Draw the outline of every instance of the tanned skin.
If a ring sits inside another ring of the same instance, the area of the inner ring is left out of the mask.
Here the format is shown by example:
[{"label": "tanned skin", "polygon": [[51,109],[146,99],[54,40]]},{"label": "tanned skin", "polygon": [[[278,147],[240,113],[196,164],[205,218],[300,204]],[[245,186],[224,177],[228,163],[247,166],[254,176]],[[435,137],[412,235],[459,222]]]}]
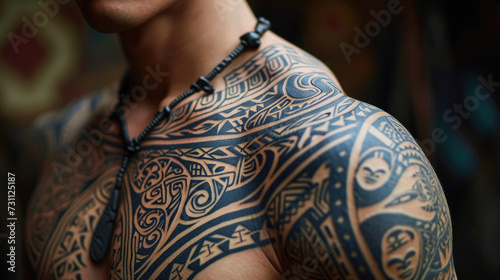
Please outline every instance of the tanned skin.
[{"label": "tanned skin", "polygon": [[[141,150],[134,155],[127,169],[111,246],[105,261],[95,264],[88,255],[92,234],[113,188],[124,151],[118,123],[110,119],[117,96],[117,87],[104,91],[77,102],[58,120],[43,127],[50,139],[63,139],[62,144],[46,161],[28,210],[26,242],[32,269],[38,279],[456,279],[452,255],[452,232],[449,211],[440,183],[427,159],[411,136],[397,120],[379,109],[346,96],[329,70],[313,57],[271,33],[266,33],[260,49],[246,52],[213,82],[217,90],[212,96],[202,93],[176,107],[170,118],[157,126],[141,144]],[[222,19],[214,15],[213,1],[201,0],[165,1],[143,1],[140,7],[133,6],[139,1],[81,1],[80,5],[89,22],[100,31],[119,32],[131,72],[131,87],[148,85],[147,96],[130,100],[126,109],[127,123],[131,137],[137,136],[151,120],[159,109],[187,89],[198,76],[205,74],[236,46],[240,35],[253,29],[256,21],[244,1]],[[157,76],[150,74],[158,66]]]}]

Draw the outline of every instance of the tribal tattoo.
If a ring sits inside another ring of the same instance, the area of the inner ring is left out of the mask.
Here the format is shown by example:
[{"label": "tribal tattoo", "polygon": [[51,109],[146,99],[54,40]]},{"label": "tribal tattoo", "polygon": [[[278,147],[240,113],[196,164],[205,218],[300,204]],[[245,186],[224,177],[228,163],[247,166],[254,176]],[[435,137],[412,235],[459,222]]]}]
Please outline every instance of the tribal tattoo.
[{"label": "tribal tattoo", "polygon": [[[313,57],[293,47],[282,45],[271,45],[225,76],[226,89],[186,103],[172,112],[172,117],[153,130],[128,166],[110,250],[106,261],[95,263],[88,257],[92,234],[109,197],[119,168],[123,150],[117,125],[99,138],[99,122],[110,110],[96,110],[86,129],[89,133],[62,149],[49,161],[32,200],[27,231],[28,254],[34,271],[42,279],[82,279],[99,277],[117,279],[227,279],[226,274],[245,279],[258,277],[288,279],[456,279],[453,263],[451,221],[442,188],[430,164],[407,130],[392,117],[379,109],[343,95],[327,69]],[[84,156],[77,149],[89,134],[94,141]]]}]

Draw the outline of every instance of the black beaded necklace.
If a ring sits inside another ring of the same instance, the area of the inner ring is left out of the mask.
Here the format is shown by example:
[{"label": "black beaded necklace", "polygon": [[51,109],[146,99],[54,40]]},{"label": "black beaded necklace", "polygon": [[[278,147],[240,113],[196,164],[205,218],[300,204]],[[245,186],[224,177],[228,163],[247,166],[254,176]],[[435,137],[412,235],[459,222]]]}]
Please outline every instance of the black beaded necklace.
[{"label": "black beaded necklace", "polygon": [[259,18],[255,30],[251,32],[246,33],[240,37],[241,43],[236,47],[232,53],[219,64],[205,77],[201,76],[195,83],[191,85],[190,89],[179,96],[163,109],[159,111],[153,120],[139,136],[131,139],[129,136],[124,116],[123,115],[125,94],[128,94],[126,83],[128,83],[128,75],[125,77],[120,90],[120,100],[113,112],[120,122],[125,145],[125,152],[115,185],[108,202],[97,225],[91,241],[90,252],[91,258],[96,262],[103,260],[107,253],[110,244],[119,202],[120,191],[123,181],[123,177],[130,159],[136,152],[140,150],[140,143],[159,122],[169,118],[171,110],[183,100],[196,93],[202,90],[211,95],[216,89],[209,82],[220,73],[237,57],[244,51],[248,49],[257,49],[261,43],[260,38],[270,27],[270,22],[263,18]]}]

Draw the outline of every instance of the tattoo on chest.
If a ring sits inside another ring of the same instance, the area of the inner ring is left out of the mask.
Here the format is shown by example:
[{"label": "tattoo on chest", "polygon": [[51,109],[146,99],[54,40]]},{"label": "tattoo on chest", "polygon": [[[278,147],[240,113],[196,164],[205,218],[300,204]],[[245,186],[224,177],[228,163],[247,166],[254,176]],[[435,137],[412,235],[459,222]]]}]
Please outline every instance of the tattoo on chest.
[{"label": "tattoo on chest", "polygon": [[[375,108],[342,95],[333,81],[309,55],[285,46],[275,45],[267,48],[225,77],[226,90],[195,100],[173,111],[171,119],[154,130],[145,141],[145,146],[131,161],[126,175],[108,263],[101,270],[110,271],[112,279],[191,279],[218,260],[237,252],[255,250],[267,246],[275,247],[284,271],[283,277],[308,277],[312,279],[374,278],[380,276],[396,279],[418,279],[431,275],[451,280],[451,228],[446,204],[437,178],[408,132],[388,115]],[[82,279],[94,266],[87,253],[93,230],[110,194],[119,165],[120,144],[109,141],[95,149],[93,154],[61,181],[49,171],[38,188],[30,217],[32,226],[28,227],[28,253],[33,266],[41,277]]]}]

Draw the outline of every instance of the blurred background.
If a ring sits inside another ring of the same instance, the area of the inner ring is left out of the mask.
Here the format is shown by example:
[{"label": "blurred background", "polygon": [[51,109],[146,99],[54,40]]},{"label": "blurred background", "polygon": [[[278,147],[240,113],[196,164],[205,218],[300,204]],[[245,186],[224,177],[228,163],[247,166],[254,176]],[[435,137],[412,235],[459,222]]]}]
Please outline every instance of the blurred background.
[{"label": "blurred background", "polygon": [[[499,95],[500,91],[500,2],[491,0],[462,1],[356,0],[249,0],[256,14],[270,19],[273,24],[273,31],[319,58],[333,70],[345,91],[350,96],[375,105],[390,113],[403,123],[419,142],[433,164],[447,196],[454,227],[454,253],[456,270],[460,279],[500,279],[500,169],[500,127]],[[29,172],[29,163],[20,159],[26,148],[26,136],[32,123],[43,113],[61,108],[82,96],[117,82],[126,67],[116,36],[98,33],[90,28],[83,20],[74,1],[61,1],[56,10],[44,8],[34,0],[3,0],[0,4],[0,174],[17,169],[19,201],[28,195],[21,190],[23,173]],[[238,0],[214,0],[214,16],[222,17],[238,4]],[[0,270],[6,271],[6,229],[3,225],[0,230]],[[22,242],[22,229],[18,225],[17,242]],[[0,196],[0,205],[8,205],[3,192]],[[0,212],[0,225],[4,224],[6,211]],[[22,215],[21,208],[16,207],[18,218]],[[400,3],[396,10],[390,5]],[[18,260],[23,253],[18,249]]]}]

